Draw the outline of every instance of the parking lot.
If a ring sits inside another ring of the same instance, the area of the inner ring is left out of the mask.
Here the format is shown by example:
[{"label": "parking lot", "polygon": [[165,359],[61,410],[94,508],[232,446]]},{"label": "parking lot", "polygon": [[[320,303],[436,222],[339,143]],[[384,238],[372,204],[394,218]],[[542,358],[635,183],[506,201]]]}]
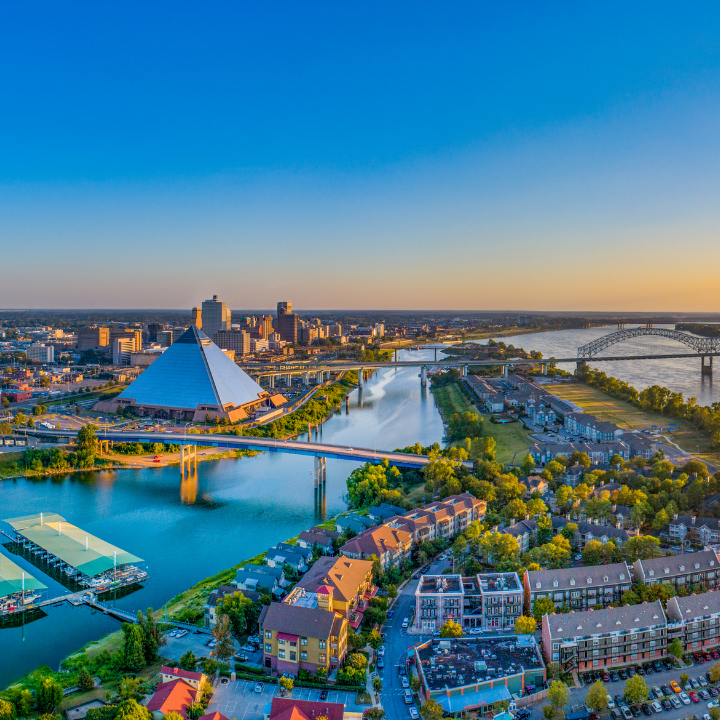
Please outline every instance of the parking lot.
[{"label": "parking lot", "polygon": [[[265,682],[262,694],[255,691],[255,681],[239,680],[224,685],[220,684],[216,686],[214,695],[208,709],[208,714],[217,711],[228,717],[238,720],[262,720],[265,705],[271,702],[273,697],[279,694],[279,687]],[[333,703],[345,703],[345,711],[361,713],[367,706],[355,704],[356,693],[338,692],[329,689],[327,701]],[[304,700],[320,701],[320,689],[297,688],[292,691],[291,697]]]},{"label": "parking lot", "polygon": [[[163,646],[160,651],[163,658],[173,661],[178,662],[184,653],[190,650],[193,652],[197,658],[211,658],[211,648],[207,643],[212,640],[212,636],[206,633],[196,633],[190,630],[187,635],[179,638],[174,636],[169,632],[164,635],[167,644]],[[236,642],[234,645],[237,653],[238,651],[238,646]]]},{"label": "parking lot", "polygon": [[[679,683],[681,674],[687,674],[692,680],[705,675],[716,661],[701,663],[694,662],[692,666],[684,668],[676,666],[669,670],[663,667],[662,671],[644,675],[643,679],[651,690],[655,687],[669,686],[672,681]],[[681,704],[679,708],[664,709],[659,713],[651,713],[660,720],[684,720],[687,716],[701,718],[705,714],[709,713],[708,702],[720,699],[711,697],[706,700],[702,699],[697,703]],[[589,681],[583,688],[571,688],[571,707],[567,708],[568,713],[581,708],[589,688],[593,681]],[[614,699],[616,695],[622,696],[624,692],[625,681],[619,678],[604,684],[609,696]],[[531,720],[543,720],[542,703],[538,703],[532,706],[531,715]],[[612,720],[611,709],[600,714],[602,720]],[[707,687],[695,689],[688,688],[686,692],[697,692],[702,689],[707,691],[710,687],[719,687],[708,683]],[[637,707],[633,714],[642,718],[646,717]],[[652,703],[656,698],[648,699],[648,704]]]}]

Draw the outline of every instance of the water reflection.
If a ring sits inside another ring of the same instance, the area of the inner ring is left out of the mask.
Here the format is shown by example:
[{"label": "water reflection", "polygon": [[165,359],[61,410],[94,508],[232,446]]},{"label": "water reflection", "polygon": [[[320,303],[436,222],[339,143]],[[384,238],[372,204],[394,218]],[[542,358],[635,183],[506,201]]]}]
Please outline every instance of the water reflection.
[{"label": "water reflection", "polygon": [[181,478],[180,491],[180,498],[182,503],[186,505],[193,505],[196,503],[198,491],[198,474],[197,470],[190,470],[187,474],[183,473]]}]

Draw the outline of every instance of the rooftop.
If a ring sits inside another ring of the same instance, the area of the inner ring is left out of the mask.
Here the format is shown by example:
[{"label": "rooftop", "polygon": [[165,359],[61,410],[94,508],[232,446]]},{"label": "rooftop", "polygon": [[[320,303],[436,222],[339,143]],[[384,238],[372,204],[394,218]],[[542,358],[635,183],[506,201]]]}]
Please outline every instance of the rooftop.
[{"label": "rooftop", "polygon": [[3,520],[13,527],[18,534],[26,538],[69,565],[91,577],[123,565],[143,562],[142,559],[94,536],[68,522],[60,515],[48,513],[37,514]]},{"label": "rooftop", "polygon": [[714,591],[682,597],[677,596],[668,600],[668,617],[678,621],[681,618],[686,621],[696,618],[701,618],[719,614],[720,612],[720,592]]},{"label": "rooftop", "polygon": [[521,589],[521,585],[517,573],[486,573],[477,575],[481,587],[484,592],[516,591]]},{"label": "rooftop", "polygon": [[632,583],[632,576],[625,562],[596,566],[544,570],[527,572],[530,592],[548,592],[573,588],[590,587],[628,583]]},{"label": "rooftop", "polygon": [[544,664],[534,638],[530,636],[522,638],[514,636],[503,637],[443,640],[434,639],[417,648],[417,652],[427,684],[431,691],[464,686],[514,675],[533,668],[543,668]]},{"label": "rooftop", "polygon": [[[0,554],[0,598],[15,594],[21,592],[23,589],[27,591],[38,590],[44,590],[48,587],[43,584],[4,555]],[[24,584],[23,581],[23,573],[24,575]]]},{"label": "rooftop", "polygon": [[552,639],[568,639],[619,632],[623,632],[656,626],[662,626],[666,624],[666,619],[660,600],[652,603],[646,603],[589,611],[547,615],[543,619],[543,623],[547,621]]},{"label": "rooftop", "polygon": [[366,560],[352,559],[344,556],[336,558],[326,556],[319,558],[297,583],[297,587],[301,587],[314,592],[322,585],[328,585],[333,588],[335,600],[350,601],[358,594],[358,590],[366,581],[368,574],[372,574],[372,561]]},{"label": "rooftop", "polygon": [[645,577],[646,581],[659,580],[689,573],[720,569],[720,562],[714,550],[708,550],[694,553],[690,553],[674,556],[668,556],[652,559],[636,561],[636,567],[641,567]]},{"label": "rooftop", "polygon": [[462,575],[425,575],[421,577],[417,592],[420,593],[459,593],[463,592]]}]

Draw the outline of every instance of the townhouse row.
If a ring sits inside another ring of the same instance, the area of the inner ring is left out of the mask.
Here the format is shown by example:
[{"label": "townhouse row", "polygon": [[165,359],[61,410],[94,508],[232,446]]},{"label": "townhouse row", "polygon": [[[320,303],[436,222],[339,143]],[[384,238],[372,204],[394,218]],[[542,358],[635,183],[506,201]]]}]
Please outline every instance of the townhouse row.
[{"label": "townhouse row", "polygon": [[423,542],[441,538],[449,541],[457,535],[464,532],[470,523],[485,518],[486,502],[478,499],[468,493],[464,493],[434,502],[423,508],[414,510],[388,518],[382,525],[364,530],[344,544],[340,549],[341,554],[350,558],[365,559],[376,556],[379,560],[383,569],[398,565],[403,561],[410,558],[413,547]]},{"label": "townhouse row", "polygon": [[645,584],[670,583],[678,589],[684,588],[689,591],[714,591],[718,586],[720,562],[714,549],[695,553],[637,561],[631,566],[624,562],[590,567],[580,567],[552,570],[526,571],[523,578],[525,610],[531,612],[536,599],[550,598],[557,609],[568,608],[575,611],[601,608],[619,603],[624,593],[630,590],[633,583]]},{"label": "townhouse row", "polygon": [[668,602],[666,615],[660,601],[626,606],[561,614],[544,615],[542,623],[543,652],[548,663],[557,663],[565,671],[608,668],[657,660],[668,655],[668,645],[678,638],[687,653],[720,646],[720,593],[711,591],[685,597],[673,597]]},{"label": "townhouse row", "polygon": [[[657,442],[640,433],[623,433],[621,439],[611,439],[594,442],[588,439],[576,442],[537,442],[530,445],[528,451],[537,466],[543,466],[560,456],[567,458],[574,452],[578,452],[587,454],[593,465],[607,465],[612,457],[616,455],[626,461],[636,457],[650,459],[657,453]],[[584,473],[588,469],[580,466],[577,471]]]}]

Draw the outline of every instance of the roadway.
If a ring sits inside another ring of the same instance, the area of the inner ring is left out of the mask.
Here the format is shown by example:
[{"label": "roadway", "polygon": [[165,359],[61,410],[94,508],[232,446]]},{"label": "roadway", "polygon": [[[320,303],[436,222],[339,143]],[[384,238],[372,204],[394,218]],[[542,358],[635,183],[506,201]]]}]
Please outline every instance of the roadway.
[{"label": "roadway", "polygon": [[[101,429],[98,433],[98,439],[103,440],[123,442],[162,443],[226,448],[234,450],[253,450],[286,453],[381,464],[386,458],[390,464],[401,467],[422,468],[430,461],[428,456],[361,448],[356,448],[316,442],[306,442],[290,439],[286,440],[213,434],[209,435],[200,434],[130,430],[124,431]],[[78,430],[66,430],[31,428],[23,428],[23,432],[37,437],[75,438]],[[472,463],[465,462],[466,467],[472,468]]]}]

